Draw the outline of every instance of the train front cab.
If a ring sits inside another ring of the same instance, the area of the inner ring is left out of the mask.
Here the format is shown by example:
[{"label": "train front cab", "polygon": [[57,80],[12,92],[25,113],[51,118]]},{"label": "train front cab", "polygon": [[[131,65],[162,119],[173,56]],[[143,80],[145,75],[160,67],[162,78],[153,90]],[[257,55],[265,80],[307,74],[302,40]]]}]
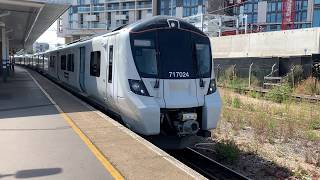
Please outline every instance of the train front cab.
[{"label": "train front cab", "polygon": [[136,67],[136,72],[128,71],[128,87],[130,90],[126,98],[127,103],[130,108],[126,114],[133,116],[134,119],[140,119],[140,122],[132,123],[134,130],[145,135],[156,135],[163,134],[169,136],[179,136],[179,137],[196,135],[209,136],[210,134],[209,130],[215,128],[219,119],[221,107],[220,95],[216,88],[212,62],[210,42],[208,37],[200,31],[186,24],[181,24],[173,22],[177,24],[173,27],[167,24],[167,26],[148,29],[141,27],[131,29],[130,34],[130,46],[132,56],[126,58],[133,59],[134,63],[127,66]]}]

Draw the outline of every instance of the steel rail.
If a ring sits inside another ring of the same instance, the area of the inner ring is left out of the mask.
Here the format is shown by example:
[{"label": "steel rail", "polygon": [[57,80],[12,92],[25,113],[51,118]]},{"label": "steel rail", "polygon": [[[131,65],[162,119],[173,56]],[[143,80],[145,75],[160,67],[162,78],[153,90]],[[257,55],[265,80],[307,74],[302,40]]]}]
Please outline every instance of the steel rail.
[{"label": "steel rail", "polygon": [[174,156],[174,157],[190,167],[197,171],[204,176],[209,179],[220,180],[246,180],[250,179],[241,174],[229,168],[214,160],[191,148],[187,148],[178,151],[170,152],[170,154]]}]

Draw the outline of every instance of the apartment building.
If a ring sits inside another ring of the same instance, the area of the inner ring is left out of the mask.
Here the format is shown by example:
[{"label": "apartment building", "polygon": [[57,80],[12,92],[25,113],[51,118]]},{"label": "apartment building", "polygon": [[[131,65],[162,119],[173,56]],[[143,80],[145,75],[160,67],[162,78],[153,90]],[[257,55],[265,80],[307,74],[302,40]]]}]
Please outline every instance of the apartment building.
[{"label": "apartment building", "polygon": [[96,34],[104,33],[121,26],[127,24],[131,23],[144,18],[152,16],[152,0],[72,0],[72,7],[59,18],[57,25],[57,31],[58,37],[63,37],[67,43],[71,42],[80,38]]},{"label": "apartment building", "polygon": [[[153,14],[156,15],[166,15],[180,17],[185,17],[203,13],[206,13],[207,1],[208,0],[153,0]],[[221,0],[217,0],[215,1],[219,1]]]},{"label": "apartment building", "polygon": [[249,0],[245,1],[241,0],[228,0],[227,6],[231,8],[234,15],[244,14],[248,15],[248,23],[250,24],[259,26],[264,31],[274,31],[288,29],[296,29],[314,27],[320,27],[320,0]]}]

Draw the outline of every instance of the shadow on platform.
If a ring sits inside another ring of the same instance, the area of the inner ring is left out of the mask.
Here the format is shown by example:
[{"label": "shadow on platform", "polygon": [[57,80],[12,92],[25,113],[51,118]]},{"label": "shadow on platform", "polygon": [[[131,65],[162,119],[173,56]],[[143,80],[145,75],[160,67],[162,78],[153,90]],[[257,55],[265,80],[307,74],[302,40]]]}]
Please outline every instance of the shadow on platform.
[{"label": "shadow on platform", "polygon": [[18,171],[14,174],[0,174],[0,178],[11,177],[18,179],[34,178],[41,177],[55,175],[63,172],[61,168],[44,168],[42,169],[31,169]]}]

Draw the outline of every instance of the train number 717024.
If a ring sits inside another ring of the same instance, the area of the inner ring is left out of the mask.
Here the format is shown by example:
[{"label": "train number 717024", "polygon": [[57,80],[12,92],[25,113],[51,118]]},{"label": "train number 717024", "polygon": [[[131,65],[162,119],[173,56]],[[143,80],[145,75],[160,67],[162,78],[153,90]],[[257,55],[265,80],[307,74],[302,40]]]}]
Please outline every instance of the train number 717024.
[{"label": "train number 717024", "polygon": [[169,77],[171,78],[175,78],[180,77],[181,78],[185,78],[189,77],[189,72],[169,72]]}]

